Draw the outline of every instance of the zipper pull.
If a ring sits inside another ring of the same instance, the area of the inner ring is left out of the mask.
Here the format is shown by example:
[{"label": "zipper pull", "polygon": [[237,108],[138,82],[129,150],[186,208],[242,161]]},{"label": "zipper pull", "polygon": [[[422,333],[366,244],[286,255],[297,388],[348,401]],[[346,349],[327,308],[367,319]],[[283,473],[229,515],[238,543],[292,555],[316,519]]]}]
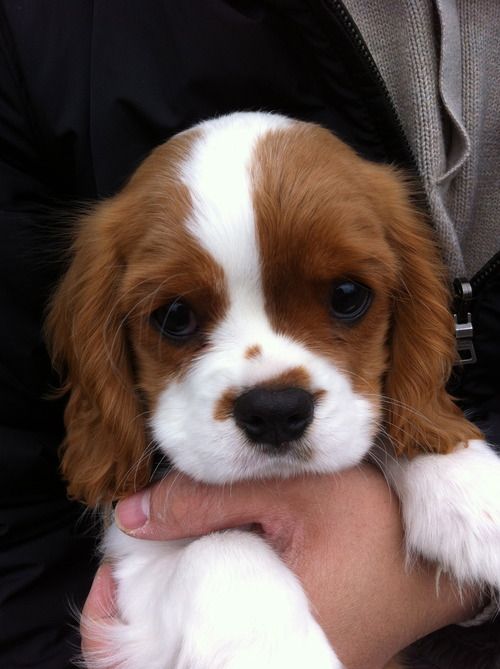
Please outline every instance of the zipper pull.
[{"label": "zipper pull", "polygon": [[473,296],[471,283],[465,278],[456,278],[453,283],[455,297],[454,304],[455,335],[457,343],[457,349],[461,364],[464,365],[476,363],[477,359],[473,341],[473,337],[474,333],[471,314],[469,307]]}]

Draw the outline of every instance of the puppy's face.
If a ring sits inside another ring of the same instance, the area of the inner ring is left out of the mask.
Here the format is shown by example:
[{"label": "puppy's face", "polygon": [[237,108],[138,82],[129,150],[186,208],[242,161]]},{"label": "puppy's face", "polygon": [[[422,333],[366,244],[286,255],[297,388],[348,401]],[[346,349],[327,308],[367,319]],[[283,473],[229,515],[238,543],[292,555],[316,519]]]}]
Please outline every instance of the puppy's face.
[{"label": "puppy's face", "polygon": [[366,186],[356,172],[351,153],[325,131],[269,117],[249,116],[215,121],[183,136],[185,154],[174,180],[164,185],[166,202],[176,201],[183,192],[184,206],[148,224],[124,275],[126,305],[139,385],[146,395],[153,438],[178,468],[204,481],[223,482],[245,477],[285,475],[301,471],[333,471],[360,461],[372,442],[379,422],[381,383],[387,361],[387,339],[391,294],[395,281],[395,257],[383,235],[383,224],[366,195]]},{"label": "puppy's face", "polygon": [[[453,355],[450,320],[435,253],[424,224],[412,213],[402,181],[390,169],[366,163],[324,129],[271,115],[237,114],[199,125],[156,150],[134,176],[125,190],[85,220],[75,249],[75,260],[55,297],[49,324],[58,354],[68,366],[71,395],[67,418],[69,432],[64,461],[70,482],[80,477],[85,455],[80,428],[78,453],[72,445],[71,429],[80,410],[80,426],[91,435],[86,442],[120,439],[128,444],[101,446],[102,455],[87,447],[96,477],[87,465],[86,483],[74,484],[74,490],[85,488],[84,498],[96,500],[97,489],[116,496],[129,491],[147,465],[149,452],[145,433],[178,468],[198,479],[218,483],[263,476],[288,476],[300,472],[336,471],[360,462],[382,429],[406,448],[448,448],[442,443],[423,443],[430,439],[422,426],[410,436],[409,423],[418,424],[425,404],[424,423],[435,406],[443,420],[459,420],[443,388]],[[92,403],[92,419],[85,423],[81,413]],[[71,349],[63,340],[71,327]],[[79,335],[88,341],[78,353]],[[76,304],[87,300],[85,314]]]}]

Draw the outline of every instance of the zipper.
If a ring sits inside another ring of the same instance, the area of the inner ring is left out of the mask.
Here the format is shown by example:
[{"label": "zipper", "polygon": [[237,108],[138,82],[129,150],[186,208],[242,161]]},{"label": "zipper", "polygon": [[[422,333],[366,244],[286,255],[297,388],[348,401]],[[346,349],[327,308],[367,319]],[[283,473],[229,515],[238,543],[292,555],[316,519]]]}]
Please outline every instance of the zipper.
[{"label": "zipper", "polygon": [[477,362],[477,357],[474,345],[474,330],[472,322],[471,305],[473,297],[473,289],[470,281],[465,278],[458,278],[453,281],[454,297],[454,314],[455,328],[456,346],[459,358],[458,363],[465,365],[473,364]]},{"label": "zipper", "polygon": [[461,364],[465,365],[477,363],[477,358],[473,342],[474,332],[471,309],[474,298],[484,285],[490,276],[500,269],[500,252],[498,252],[470,280],[463,278],[458,278],[453,282],[454,294],[454,307],[455,333],[457,344],[457,349]]},{"label": "zipper", "polygon": [[326,12],[336,17],[344,29],[344,33],[348,36],[350,42],[367,67],[383,98],[384,98],[387,115],[391,124],[396,130],[402,145],[407,156],[408,162],[416,174],[418,174],[417,162],[411,146],[407,138],[403,125],[394,105],[386,84],[358,28],[354,22],[345,6],[341,0],[322,0],[322,4]]}]

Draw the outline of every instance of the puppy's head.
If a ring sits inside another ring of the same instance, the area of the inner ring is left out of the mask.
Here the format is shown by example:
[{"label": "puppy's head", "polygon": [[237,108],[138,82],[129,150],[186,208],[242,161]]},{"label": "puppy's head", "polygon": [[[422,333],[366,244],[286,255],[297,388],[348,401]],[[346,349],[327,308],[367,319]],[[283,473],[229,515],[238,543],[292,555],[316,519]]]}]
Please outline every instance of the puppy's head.
[{"label": "puppy's head", "polygon": [[66,413],[67,435],[63,451],[63,468],[71,494],[93,505],[126,494],[148,482],[153,443],[182,471],[207,482],[226,482],[242,478],[340,470],[359,462],[380,433],[386,435],[399,453],[424,449],[445,452],[474,433],[455,408],[444,389],[454,358],[453,329],[441,267],[427,227],[410,207],[404,181],[390,168],[365,162],[325,129],[268,114],[236,114],[198,125],[155,150],[119,195],[101,204],[81,221],[71,265],[54,296],[47,323],[55,360],[65,372],[69,400]]}]

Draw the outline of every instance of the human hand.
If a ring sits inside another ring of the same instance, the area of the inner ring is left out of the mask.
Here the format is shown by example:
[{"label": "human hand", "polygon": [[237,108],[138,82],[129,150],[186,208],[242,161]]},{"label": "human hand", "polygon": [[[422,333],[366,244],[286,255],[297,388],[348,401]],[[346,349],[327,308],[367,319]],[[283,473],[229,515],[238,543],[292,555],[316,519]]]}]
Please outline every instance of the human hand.
[{"label": "human hand", "polygon": [[[315,614],[339,656],[349,669],[376,669],[382,667],[393,655],[416,639],[442,626],[465,619],[473,613],[475,596],[459,598],[451,584],[442,576],[438,597],[435,584],[435,567],[418,565],[409,572],[405,569],[402,530],[397,500],[376,468],[366,465],[337,475],[242,483],[223,488],[198,484],[179,474],[172,474],[160,483],[119,503],[116,510],[116,519],[120,527],[135,537],[149,539],[173,539],[196,536],[225,528],[253,524],[300,578],[309,597]],[[85,614],[113,616],[109,571],[100,573],[86,606]],[[84,653],[93,650],[92,643],[83,630]]]},{"label": "human hand", "polygon": [[[88,623],[98,622],[101,624],[111,623],[117,615],[115,597],[115,585],[112,576],[112,570],[110,565],[104,563],[99,568],[96,574],[92,585],[82,612],[80,629],[82,644],[82,654],[84,658],[88,660],[94,654],[101,654],[104,646],[101,640],[93,636],[88,627]],[[108,669],[114,669],[110,662]]]}]

